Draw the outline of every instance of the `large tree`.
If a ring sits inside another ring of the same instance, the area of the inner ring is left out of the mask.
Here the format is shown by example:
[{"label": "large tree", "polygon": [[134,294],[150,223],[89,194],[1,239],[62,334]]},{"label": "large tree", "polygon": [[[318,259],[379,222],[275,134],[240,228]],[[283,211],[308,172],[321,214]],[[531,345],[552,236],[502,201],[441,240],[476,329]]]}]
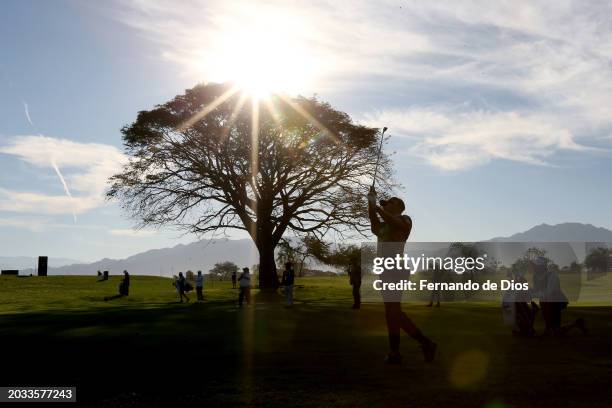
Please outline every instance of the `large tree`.
[{"label": "large tree", "polygon": [[230,280],[233,273],[238,274],[239,268],[236,264],[230,261],[224,261],[226,262],[215,263],[214,267],[208,273],[213,277],[222,280]]},{"label": "large tree", "polygon": [[600,273],[605,272],[608,270],[610,263],[610,249],[602,247],[598,247],[591,250],[587,255],[585,259],[585,264],[589,271],[593,273]]},{"label": "large tree", "polygon": [[[230,229],[246,230],[259,250],[259,288],[275,288],[278,282],[274,254],[275,247],[286,232],[309,233],[321,237],[331,231],[342,234],[351,231],[363,232],[368,229],[365,197],[377,159],[378,130],[353,123],[350,117],[316,98],[274,96],[260,100],[238,91],[229,84],[199,85],[152,110],[139,112],[136,121],[122,130],[124,144],[129,159],[120,173],[112,177],[108,197],[119,199],[125,209],[144,226],[174,225],[199,235]],[[391,166],[388,157],[382,156],[377,181],[384,189],[388,188]]]}]

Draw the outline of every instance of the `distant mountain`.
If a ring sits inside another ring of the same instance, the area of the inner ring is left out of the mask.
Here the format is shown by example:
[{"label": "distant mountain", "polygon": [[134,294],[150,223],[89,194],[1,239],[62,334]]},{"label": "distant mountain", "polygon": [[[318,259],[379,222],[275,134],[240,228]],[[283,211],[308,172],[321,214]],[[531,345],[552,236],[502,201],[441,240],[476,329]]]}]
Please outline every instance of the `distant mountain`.
[{"label": "distant mountain", "polygon": [[50,268],[49,274],[60,275],[95,274],[98,270],[102,271],[107,270],[112,274],[117,274],[127,269],[131,274],[144,275],[170,276],[179,272],[190,270],[194,271],[201,270],[206,274],[217,262],[230,261],[236,263],[239,267],[250,266],[258,262],[258,251],[250,239],[241,240],[223,240],[199,241],[186,245],[180,244],[170,248],[157,249],[151,250],[134,255],[125,259],[117,260],[107,258],[88,264],[76,264],[64,266],[57,268]]},{"label": "distant mountain", "polygon": [[[224,240],[200,241],[185,245],[181,244],[174,247],[150,250],[121,260],[104,259],[91,263],[75,263],[68,259],[49,257],[50,268],[49,273],[59,275],[95,274],[97,270],[109,270],[113,275],[127,269],[132,274],[166,276],[188,270],[208,272],[217,262],[232,261],[240,267],[250,267],[258,262],[258,251],[250,239]],[[541,224],[526,231],[506,237],[498,237],[488,241],[483,241],[479,244],[483,250],[501,261],[512,261],[522,254],[530,245],[523,243],[536,242],[567,242],[572,244],[564,245],[553,245],[549,244],[542,246],[557,263],[564,265],[576,259],[581,260],[585,254],[585,243],[594,242],[612,242],[612,231],[588,224],[572,223],[565,223],[555,225]],[[5,269],[20,269],[20,273],[25,274],[33,272],[32,268],[36,266],[36,258],[18,257],[0,257],[0,265]],[[328,269],[322,265],[309,265],[320,268]],[[518,244],[506,244],[514,242]]]},{"label": "distant mountain", "polygon": [[493,238],[492,241],[511,242],[612,242],[612,231],[604,228],[594,226],[590,224],[574,223],[566,223],[551,225],[543,223],[526,231],[512,235],[508,237],[501,237]]},{"label": "distant mountain", "polygon": [[[23,256],[21,257],[0,257],[0,269],[16,269],[20,270],[31,269],[37,268],[38,262],[38,257],[27,257]],[[55,258],[51,257],[49,260],[49,267],[61,267],[67,265],[73,264],[80,261],[72,259],[66,258]]]},{"label": "distant mountain", "polygon": [[[582,262],[588,252],[601,243],[612,243],[612,231],[589,224],[573,223],[566,223],[550,225],[544,223],[521,233],[517,233],[508,237],[498,237],[480,244],[483,251],[493,256],[504,264],[513,262],[516,258],[521,256],[529,247],[536,246],[546,251],[548,257],[561,266],[568,265],[575,261]],[[532,245],[528,243],[541,243],[537,245]]]}]

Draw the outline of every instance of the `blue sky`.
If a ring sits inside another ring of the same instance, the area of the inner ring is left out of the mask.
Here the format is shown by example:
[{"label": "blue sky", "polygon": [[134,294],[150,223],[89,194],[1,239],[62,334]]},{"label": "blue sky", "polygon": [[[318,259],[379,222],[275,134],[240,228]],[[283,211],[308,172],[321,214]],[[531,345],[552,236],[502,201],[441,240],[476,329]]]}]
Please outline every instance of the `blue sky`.
[{"label": "blue sky", "polygon": [[414,223],[413,240],[477,240],[519,232],[541,223],[582,222],[610,228],[612,120],[612,7],[604,2],[482,2],[340,1],[313,2],[244,2],[198,1],[189,2],[131,1],[117,2],[3,1],[0,21],[0,256],[43,255],[89,260],[124,257],[140,251],[194,240],[171,230],[133,232],[134,221],[127,219],[116,204],[104,201],[105,181],[124,160],[119,129],[133,120],[137,112],[163,102],[199,82],[225,79],[231,71],[223,64],[232,31],[237,42],[264,26],[272,40],[280,39],[287,61],[299,61],[292,70],[309,81],[295,81],[296,92],[317,95],[364,124],[390,127],[387,151],[394,151],[397,177]]}]

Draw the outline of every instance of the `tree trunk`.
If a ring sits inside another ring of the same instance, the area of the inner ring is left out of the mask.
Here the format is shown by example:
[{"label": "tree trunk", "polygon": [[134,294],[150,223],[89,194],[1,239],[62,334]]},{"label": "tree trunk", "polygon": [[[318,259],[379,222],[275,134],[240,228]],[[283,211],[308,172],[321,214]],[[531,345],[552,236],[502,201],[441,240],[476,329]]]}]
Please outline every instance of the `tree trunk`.
[{"label": "tree trunk", "polygon": [[259,288],[266,290],[273,290],[277,289],[279,285],[275,260],[274,251],[275,247],[271,240],[264,240],[259,247]]}]

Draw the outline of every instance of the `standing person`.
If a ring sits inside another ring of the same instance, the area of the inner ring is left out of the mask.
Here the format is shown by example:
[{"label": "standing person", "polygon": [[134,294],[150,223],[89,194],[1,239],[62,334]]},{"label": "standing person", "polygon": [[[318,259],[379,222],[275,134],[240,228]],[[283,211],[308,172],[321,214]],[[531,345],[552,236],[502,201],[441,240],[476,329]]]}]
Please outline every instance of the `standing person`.
[{"label": "standing person", "polygon": [[204,298],[203,297],[204,275],[203,277],[201,270],[197,272],[196,280],[195,278],[196,285],[197,301],[199,302],[203,302]]},{"label": "standing person", "polygon": [[282,275],[281,283],[284,287],[285,294],[287,306],[293,306],[293,294],[295,274],[293,267],[291,262],[285,262],[285,269]]},{"label": "standing person", "polygon": [[180,303],[183,303],[183,297],[185,298],[188,303],[190,300],[186,293],[187,286],[187,282],[182,272],[179,272],[177,283],[177,288],[179,293],[180,299]]},{"label": "standing person", "polygon": [[[535,334],[534,324],[536,315],[539,309],[537,305],[532,300],[530,291],[519,290],[513,289],[505,290],[502,300],[502,308],[504,320],[507,326],[511,326],[513,335],[525,337],[533,337]],[[508,279],[513,279],[518,283],[526,283],[523,270],[507,274]]]},{"label": "standing person", "polygon": [[[376,203],[377,196],[375,188],[372,186],[368,194],[368,211],[371,224],[371,230],[377,237],[377,256],[386,258],[390,257],[403,256],[405,243],[411,233],[412,221],[410,217],[402,214],[405,209],[404,201],[397,197],[393,197],[387,200],[380,200],[380,207]],[[383,290],[382,294],[385,307],[385,314],[388,332],[390,351],[385,360],[389,364],[401,364],[402,358],[399,350],[400,342],[400,329],[402,329],[413,338],[420,343],[426,361],[430,362],[434,360],[437,345],[423,334],[401,309],[401,302],[402,292],[395,290]],[[381,275],[382,281],[390,283],[397,283],[404,279],[409,279],[411,272],[394,268],[385,270]],[[383,221],[379,220],[379,215]]]},{"label": "standing person", "polygon": [[[434,301],[436,305],[435,307],[440,307],[440,300],[441,296],[440,291],[439,289],[434,289],[431,293],[430,302],[427,306],[427,307],[431,307],[434,305]],[[442,276],[443,272],[441,269],[435,268],[433,272],[433,276],[432,279],[433,283],[437,283],[442,281]]]},{"label": "standing person", "polygon": [[361,302],[360,289],[362,281],[362,272],[361,265],[359,260],[354,260],[349,266],[348,273],[349,277],[349,281],[352,286],[352,292],[354,303],[353,301],[352,309],[360,309]]},{"label": "standing person", "polygon": [[232,287],[234,289],[236,288],[237,276],[236,271],[233,271],[231,275]]},{"label": "standing person", "polygon": [[124,277],[119,288],[119,293],[123,296],[127,296],[129,295],[130,277],[130,276],[127,270],[123,270]]},{"label": "standing person", "polygon": [[250,304],[250,294],[251,278],[248,267],[244,267],[243,271],[238,280],[240,288],[239,297],[239,307],[242,307],[243,301],[246,299],[247,304]]},{"label": "standing person", "polygon": [[534,286],[535,296],[539,297],[542,315],[545,321],[546,330],[544,335],[563,336],[572,329],[576,328],[580,330],[585,334],[588,332],[583,318],[579,318],[569,325],[561,326],[561,317],[562,311],[568,306],[568,299],[561,289],[559,276],[548,267],[548,262],[546,258],[539,256],[534,261],[535,270],[534,277]]}]

